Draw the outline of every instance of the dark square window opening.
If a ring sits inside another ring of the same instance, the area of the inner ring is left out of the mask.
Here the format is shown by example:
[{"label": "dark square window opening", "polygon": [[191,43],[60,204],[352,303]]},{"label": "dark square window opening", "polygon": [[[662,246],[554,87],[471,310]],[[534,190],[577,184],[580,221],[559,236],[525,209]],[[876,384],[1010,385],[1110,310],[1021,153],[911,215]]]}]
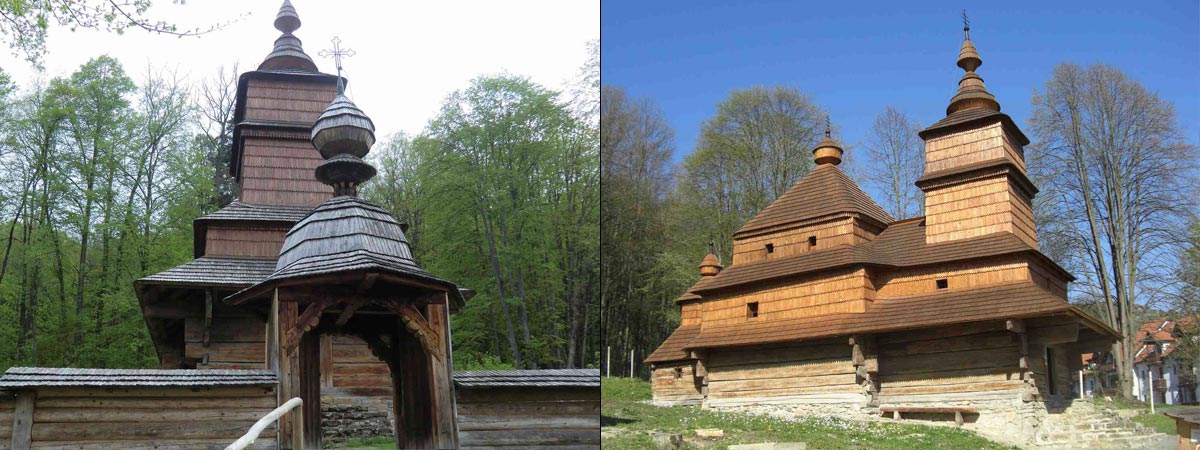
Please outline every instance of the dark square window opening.
[{"label": "dark square window opening", "polygon": [[816,246],[817,242],[817,237],[815,236],[810,236],[808,239],[809,248],[813,248]]},{"label": "dark square window opening", "polygon": [[678,379],[682,378],[682,375],[683,369],[679,367],[675,367],[677,368],[674,368],[674,379]]},{"label": "dark square window opening", "polygon": [[949,288],[948,287],[948,279],[940,279],[936,280],[936,285],[937,289],[941,290]]},{"label": "dark square window opening", "polygon": [[765,248],[768,254],[770,254],[774,252],[774,245],[771,243],[769,243],[765,245]]},{"label": "dark square window opening", "polygon": [[758,308],[759,302],[751,302],[747,304],[747,318],[757,318],[759,313]]}]

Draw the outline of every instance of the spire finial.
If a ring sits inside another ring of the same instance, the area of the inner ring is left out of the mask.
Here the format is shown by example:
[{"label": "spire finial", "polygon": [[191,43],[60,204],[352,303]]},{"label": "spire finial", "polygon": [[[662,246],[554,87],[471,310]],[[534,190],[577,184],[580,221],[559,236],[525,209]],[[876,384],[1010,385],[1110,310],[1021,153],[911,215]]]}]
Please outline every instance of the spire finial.
[{"label": "spire finial", "polygon": [[712,254],[716,253],[714,240],[710,238],[708,245],[708,253]]},{"label": "spire finial", "polygon": [[824,133],[826,138],[831,138],[831,122],[830,117],[827,113],[825,116],[825,128]]},{"label": "spire finial", "polygon": [[357,53],[351,49],[344,49],[340,47],[340,38],[336,36],[331,40],[334,48],[321,50],[318,54],[322,57],[333,57],[336,66],[338,81],[338,95],[344,95],[344,87],[342,75],[342,57],[353,57]]},{"label": "spire finial", "polygon": [[317,68],[311,59],[303,50],[301,41],[293,33],[300,27],[301,23],[299,16],[289,0],[284,0],[274,21],[274,27],[283,34],[276,39],[273,50],[258,67],[259,70],[276,70],[283,69],[316,72]]},{"label": "spire finial", "polygon": [[947,115],[967,109],[982,108],[1000,112],[1000,107],[993,95],[986,91],[983,80],[975,71],[982,65],[982,60],[969,35],[970,21],[964,8],[962,15],[964,38],[957,61],[957,66],[966,71],[959,83],[958,93],[952,98],[947,110]]},{"label": "spire finial", "polygon": [[278,30],[286,34],[291,34],[301,26],[301,22],[295,9],[289,0],[284,0],[274,22],[274,27]]},{"label": "spire finial", "polygon": [[837,142],[832,139],[831,134],[832,129],[830,116],[826,113],[825,118],[825,138],[817,144],[813,151],[814,157],[814,162],[819,165],[827,164],[838,165],[842,160],[843,150]]},{"label": "spire finial", "polygon": [[963,9],[962,14],[962,18],[964,29],[963,27],[964,33],[964,38],[969,40],[969,19],[965,9]]}]

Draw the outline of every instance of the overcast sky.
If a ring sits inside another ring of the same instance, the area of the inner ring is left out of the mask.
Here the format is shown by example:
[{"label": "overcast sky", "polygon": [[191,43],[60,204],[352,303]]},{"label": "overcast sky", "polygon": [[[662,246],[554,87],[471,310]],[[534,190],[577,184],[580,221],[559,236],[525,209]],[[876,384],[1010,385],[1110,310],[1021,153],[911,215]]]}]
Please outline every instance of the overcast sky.
[{"label": "overcast sky", "polygon": [[[508,73],[527,76],[537,83],[559,91],[574,78],[587,58],[587,42],[600,39],[599,0],[446,1],[338,1],[292,0],[303,24],[295,33],[322,72],[333,73],[336,69],[331,60],[317,56],[320,50],[330,48],[333,36],[341,37],[343,47],[354,49],[356,55],[343,61],[350,96],[373,120],[381,137],[397,131],[419,133],[449,93],[466,87],[471,79],[484,74]],[[179,38],[130,29],[121,35],[52,27],[48,35],[44,75],[39,75],[29,63],[8,51],[0,55],[0,66],[24,86],[40,76],[47,78],[68,75],[89,59],[105,53],[119,59],[134,80],[143,80],[148,67],[177,69],[194,81],[216,74],[217,67],[237,64],[239,72],[253,71],[271,50],[279,33],[272,24],[282,0],[191,0],[182,5],[165,0],[156,0],[148,16],[177,24],[180,30],[231,22],[223,28],[198,37]]]}]

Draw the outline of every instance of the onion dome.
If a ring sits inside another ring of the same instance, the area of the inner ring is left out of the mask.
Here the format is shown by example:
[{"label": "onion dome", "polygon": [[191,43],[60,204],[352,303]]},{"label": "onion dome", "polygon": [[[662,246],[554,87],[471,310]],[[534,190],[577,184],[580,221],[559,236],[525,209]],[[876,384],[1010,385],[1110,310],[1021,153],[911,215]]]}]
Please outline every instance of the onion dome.
[{"label": "onion dome", "polygon": [[340,93],[319,117],[312,127],[311,138],[314,145],[326,161],[318,166],[315,171],[316,179],[333,187],[335,196],[356,195],[357,186],[375,176],[377,170],[362,160],[375,142],[373,122],[348,98]]},{"label": "onion dome", "polygon": [[827,115],[826,120],[825,138],[813,149],[814,159],[815,163],[819,165],[827,164],[838,165],[842,160],[843,150],[838,143],[831,138],[831,126]]},{"label": "onion dome", "polygon": [[283,33],[275,42],[274,49],[259,66],[258,70],[287,69],[317,72],[317,68],[314,62],[303,50],[301,40],[291,34],[301,26],[301,22],[290,0],[284,0],[279,12],[274,22],[275,28]]},{"label": "onion dome", "polygon": [[969,27],[964,23],[964,39],[956,65],[966,72],[960,81],[957,94],[952,98],[947,110],[947,115],[967,109],[978,108],[999,112],[1000,106],[995,97],[986,90],[983,80],[975,71],[982,63],[981,57],[969,37]]},{"label": "onion dome", "polygon": [[708,254],[704,258],[699,266],[700,272],[702,277],[710,277],[719,274],[723,268],[717,255],[716,257],[714,244],[710,241]]}]

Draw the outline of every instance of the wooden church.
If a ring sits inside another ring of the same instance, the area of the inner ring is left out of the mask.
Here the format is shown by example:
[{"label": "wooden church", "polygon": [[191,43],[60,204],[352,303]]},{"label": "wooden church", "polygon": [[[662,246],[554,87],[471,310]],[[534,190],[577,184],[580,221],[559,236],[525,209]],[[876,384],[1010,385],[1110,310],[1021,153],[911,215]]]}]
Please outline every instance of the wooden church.
[{"label": "wooden church", "polygon": [[675,301],[682,309],[680,326],[645,360],[651,367],[655,403],[782,413],[957,421],[990,435],[1018,439],[1059,403],[1072,399],[1072,375],[1080,369],[1080,353],[1109,348],[1119,333],[1067,302],[1067,284],[1075,277],[1040,252],[1030,203],[1038,190],[1027,177],[1023,147],[1030,141],[987,90],[976,71],[982,61],[967,33],[956,64],[966,72],[942,119],[918,134],[926,143],[925,174],[915,182],[925,195],[925,216],[896,222],[838,167],[844,152],[828,133],[813,151],[816,167],[733,235],[732,262],[725,268],[712,252],[700,264],[700,279]]}]

